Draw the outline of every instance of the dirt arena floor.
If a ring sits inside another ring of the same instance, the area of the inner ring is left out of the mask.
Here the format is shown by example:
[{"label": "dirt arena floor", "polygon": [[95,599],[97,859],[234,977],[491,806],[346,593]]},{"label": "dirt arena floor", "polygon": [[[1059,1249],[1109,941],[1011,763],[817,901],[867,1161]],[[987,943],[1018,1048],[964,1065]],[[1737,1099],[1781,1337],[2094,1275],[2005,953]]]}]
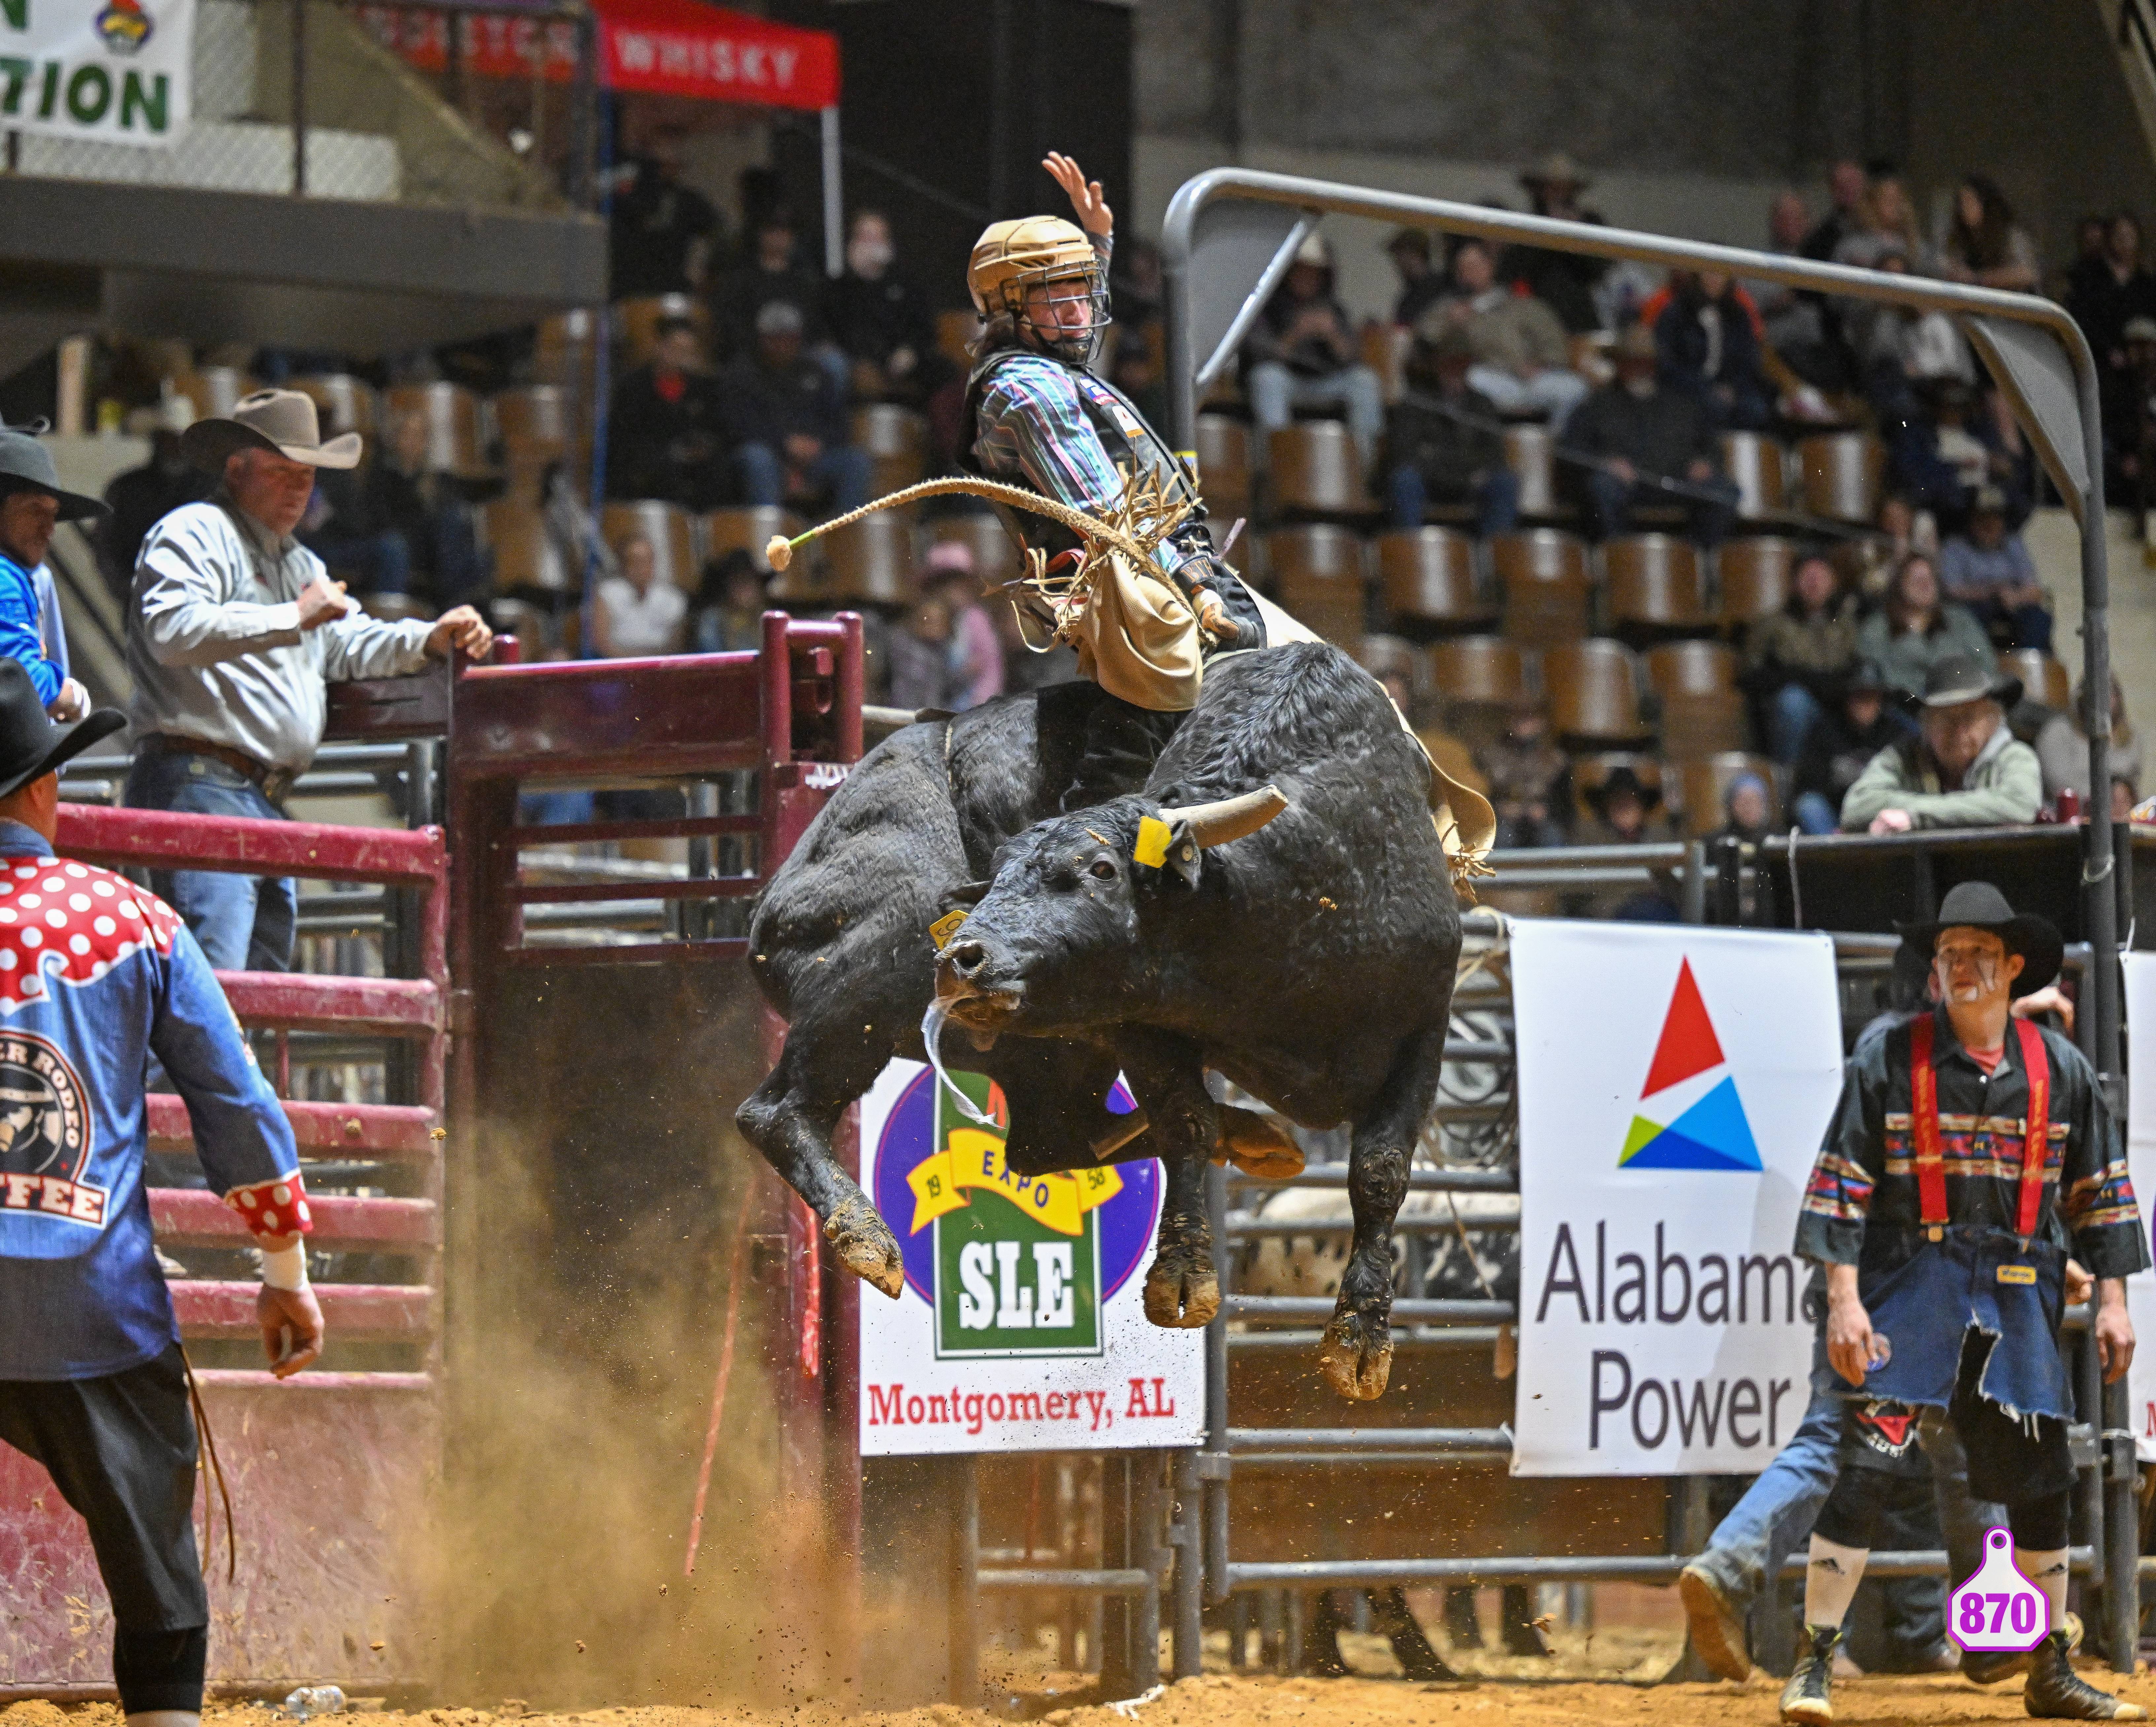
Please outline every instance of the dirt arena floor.
[{"label": "dirt arena floor", "polygon": [[[1620,1727],[1769,1727],[1779,1683],[1757,1675],[1750,1684],[1649,1685],[1637,1681],[1524,1680],[1494,1676],[1435,1685],[1359,1676],[1332,1680],[1209,1674],[1165,1687],[1150,1698],[1107,1706],[1065,1702],[1035,1680],[1019,1693],[1000,1685],[982,1710],[936,1708],[848,1716],[824,1705],[756,1710],[654,1706],[556,1714],[526,1712],[512,1701],[496,1709],[437,1709],[406,1714],[359,1708],[367,1727],[988,1727],[1015,1719],[1044,1719],[1053,1727],[1378,1727],[1435,1723],[1471,1727],[1567,1727],[1585,1721]],[[1835,1696],[1843,1727],[2025,1720],[2018,1680],[1982,1692],[1951,1676],[1864,1678],[1838,1683]],[[114,1705],[25,1703],[0,1711],[0,1727],[122,1727]],[[2145,1672],[2124,1680],[2090,1668],[2089,1677],[2156,1713],[2156,1676]],[[205,1727],[270,1727],[284,1719],[262,1705],[210,1709]]]}]

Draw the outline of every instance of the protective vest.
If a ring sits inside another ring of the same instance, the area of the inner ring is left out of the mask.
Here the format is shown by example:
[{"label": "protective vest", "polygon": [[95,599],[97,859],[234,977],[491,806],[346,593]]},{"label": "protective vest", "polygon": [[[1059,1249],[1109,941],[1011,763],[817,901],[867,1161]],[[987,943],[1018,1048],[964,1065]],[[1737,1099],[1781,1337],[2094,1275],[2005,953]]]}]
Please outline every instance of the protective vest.
[{"label": "protective vest", "polygon": [[[1084,368],[1029,347],[1009,347],[982,357],[968,378],[958,443],[958,462],[968,472],[1034,489],[1022,473],[992,473],[980,465],[975,450],[980,435],[979,409],[987,386],[998,370],[1016,358],[1034,359],[1058,367],[1069,374],[1089,421],[1113,465],[1127,472],[1153,471],[1160,475],[1164,495],[1172,501],[1187,501],[1194,506],[1178,538],[1205,519],[1205,510],[1188,471],[1126,395]],[[998,514],[1029,547],[1040,547],[1051,557],[1079,543],[1070,530],[1048,518],[998,507]]]}]

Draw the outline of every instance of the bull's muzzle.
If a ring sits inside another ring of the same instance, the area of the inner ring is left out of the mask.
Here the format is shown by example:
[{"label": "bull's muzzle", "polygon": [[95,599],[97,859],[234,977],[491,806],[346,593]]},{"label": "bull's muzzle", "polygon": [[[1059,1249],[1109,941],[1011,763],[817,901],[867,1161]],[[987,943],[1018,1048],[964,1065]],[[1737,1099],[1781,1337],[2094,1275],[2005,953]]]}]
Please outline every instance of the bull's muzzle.
[{"label": "bull's muzzle", "polygon": [[986,943],[973,939],[957,939],[938,957],[936,976],[937,999],[953,1020],[972,1030],[994,1031],[1009,1020],[1024,1002],[1023,984],[994,980],[993,957]]}]

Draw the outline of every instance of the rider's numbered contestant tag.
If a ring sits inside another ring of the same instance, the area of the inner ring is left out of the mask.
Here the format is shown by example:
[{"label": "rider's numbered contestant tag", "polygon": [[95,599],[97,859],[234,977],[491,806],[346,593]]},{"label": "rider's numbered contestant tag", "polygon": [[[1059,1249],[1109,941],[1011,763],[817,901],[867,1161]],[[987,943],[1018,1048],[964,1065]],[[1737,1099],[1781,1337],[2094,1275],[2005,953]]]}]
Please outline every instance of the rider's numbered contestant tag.
[{"label": "rider's numbered contestant tag", "polygon": [[[1203,1329],[1163,1330],[1144,1317],[1142,1288],[1160,1218],[1161,1169],[1149,1159],[1028,1179],[1010,1174],[1002,1160],[1007,1112],[1001,1092],[982,1076],[954,1072],[950,1077],[996,1125],[971,1121],[923,1064],[894,1061],[861,1102],[862,1183],[902,1245],[906,1285],[895,1302],[865,1286],[860,1298],[861,1358],[860,1442],[864,1455],[1183,1446],[1198,1442],[1204,1426]],[[1132,1107],[1119,1083],[1109,1105],[1119,1113]]]}]

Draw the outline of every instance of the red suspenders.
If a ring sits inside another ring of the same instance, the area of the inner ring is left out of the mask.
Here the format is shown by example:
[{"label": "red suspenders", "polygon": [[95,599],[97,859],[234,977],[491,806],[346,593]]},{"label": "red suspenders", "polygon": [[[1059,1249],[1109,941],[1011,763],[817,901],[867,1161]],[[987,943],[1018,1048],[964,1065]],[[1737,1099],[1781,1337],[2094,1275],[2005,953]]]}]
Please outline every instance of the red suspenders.
[{"label": "red suspenders", "polygon": [[[1912,1022],[1912,1109],[1916,1167],[1922,1224],[1935,1241],[1948,1220],[1933,1053],[1934,1019],[1928,1013]],[[2025,1239],[2035,1234],[2040,1210],[2048,1145],[2049,1067],[2040,1031],[2026,1019],[2012,1021],[2019,1039],[2028,1086],[2016,1233]]]}]

